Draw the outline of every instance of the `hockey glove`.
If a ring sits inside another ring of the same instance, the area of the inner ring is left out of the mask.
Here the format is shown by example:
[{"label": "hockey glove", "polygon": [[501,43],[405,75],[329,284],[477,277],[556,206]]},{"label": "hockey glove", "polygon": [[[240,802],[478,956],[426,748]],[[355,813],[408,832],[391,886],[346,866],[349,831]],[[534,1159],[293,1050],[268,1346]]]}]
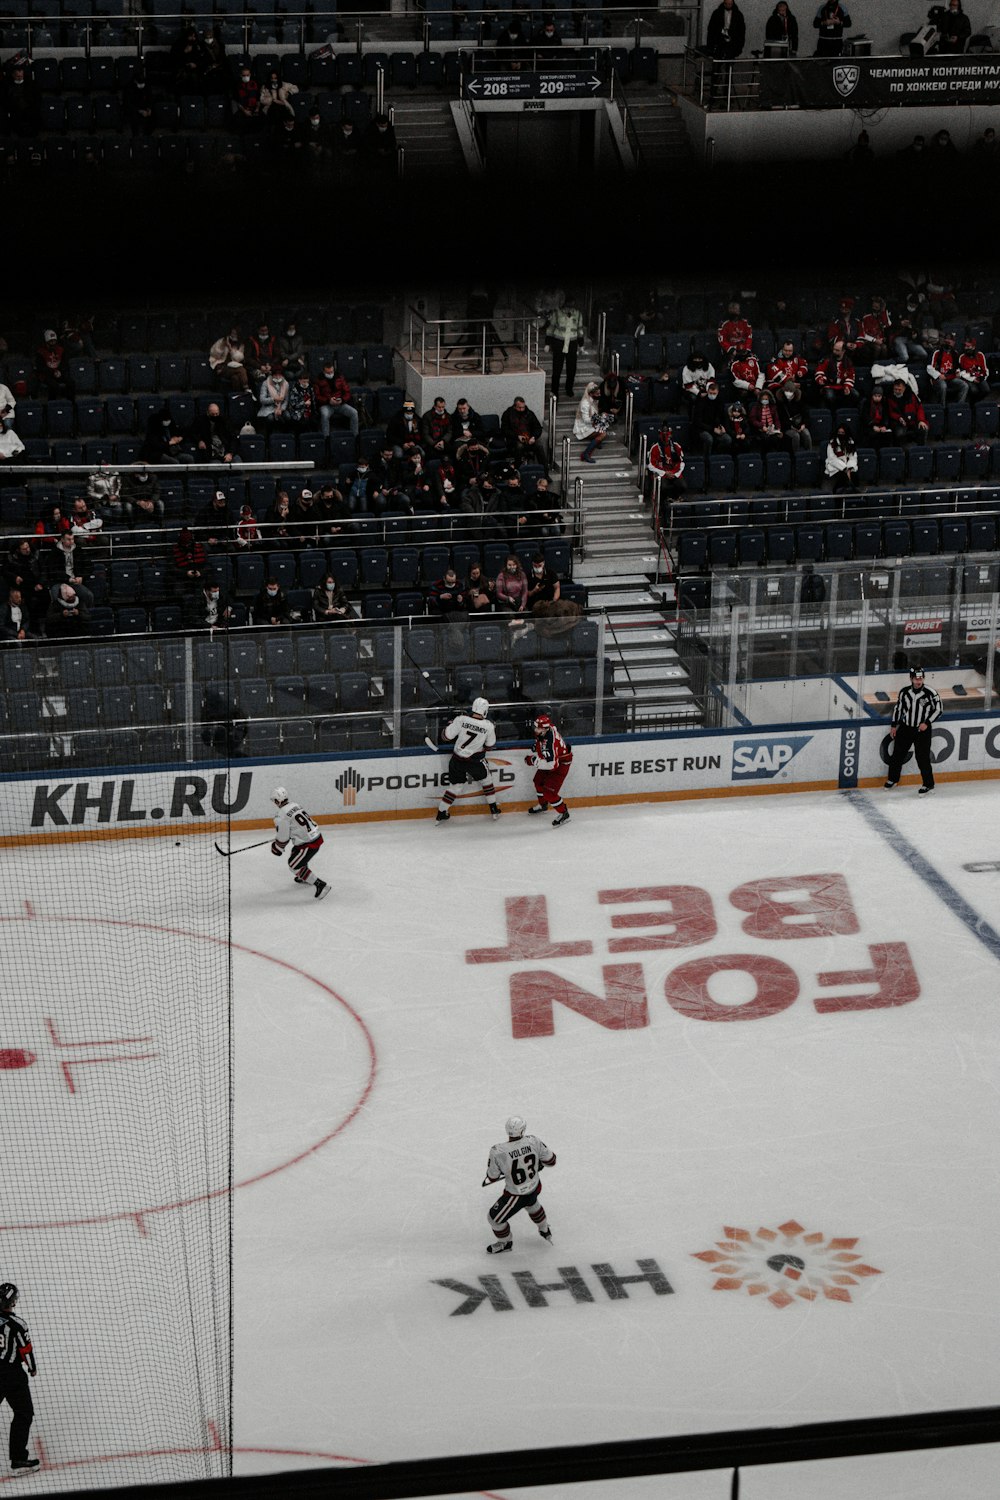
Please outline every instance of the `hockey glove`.
[{"label": "hockey glove", "polygon": [[271,853],[278,857],[282,856],[286,845],[287,841],[283,842],[276,840],[271,843]]},{"label": "hockey glove", "polygon": [[527,753],[524,758],[526,765],[530,767],[536,765],[536,756],[531,753]]}]

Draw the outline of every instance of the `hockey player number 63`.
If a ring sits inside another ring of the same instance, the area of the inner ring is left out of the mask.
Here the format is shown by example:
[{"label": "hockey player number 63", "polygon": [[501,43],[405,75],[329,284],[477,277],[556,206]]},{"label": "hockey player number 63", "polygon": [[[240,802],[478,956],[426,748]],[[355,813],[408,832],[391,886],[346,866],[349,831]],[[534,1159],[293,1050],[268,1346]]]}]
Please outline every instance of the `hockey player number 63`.
[{"label": "hockey player number 63", "polygon": [[519,1186],[536,1175],[536,1157],[530,1153],[522,1159],[512,1161],[510,1173],[512,1181]]}]

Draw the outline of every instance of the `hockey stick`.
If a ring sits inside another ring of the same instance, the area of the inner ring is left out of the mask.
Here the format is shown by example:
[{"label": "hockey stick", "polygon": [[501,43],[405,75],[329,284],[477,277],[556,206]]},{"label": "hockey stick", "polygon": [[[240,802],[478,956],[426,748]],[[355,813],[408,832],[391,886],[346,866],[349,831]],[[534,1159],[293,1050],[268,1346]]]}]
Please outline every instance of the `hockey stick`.
[{"label": "hockey stick", "polygon": [[265,840],[256,842],[238,849],[223,849],[216,841],[214,845],[217,852],[221,855],[228,857],[260,847],[266,844],[270,844],[273,840],[267,839]]}]

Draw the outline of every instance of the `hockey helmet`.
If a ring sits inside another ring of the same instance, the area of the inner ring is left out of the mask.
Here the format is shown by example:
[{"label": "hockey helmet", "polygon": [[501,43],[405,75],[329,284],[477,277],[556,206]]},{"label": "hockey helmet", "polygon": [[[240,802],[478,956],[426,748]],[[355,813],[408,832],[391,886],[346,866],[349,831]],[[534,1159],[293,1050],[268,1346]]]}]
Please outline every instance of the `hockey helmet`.
[{"label": "hockey helmet", "polygon": [[552,718],[546,713],[538,713],[534,719],[533,724],[536,734],[540,734],[552,727]]},{"label": "hockey helmet", "polygon": [[526,1128],[526,1121],[520,1117],[515,1116],[507,1119],[505,1125],[505,1129],[509,1139],[519,1139],[524,1135]]},{"label": "hockey helmet", "polygon": [[271,799],[274,804],[279,807],[284,806],[289,800],[287,790],[283,787],[279,786],[274,789],[271,795]]},{"label": "hockey helmet", "polygon": [[911,680],[917,677],[923,679],[925,675],[924,670],[921,666],[918,665],[910,666],[909,673]]},{"label": "hockey helmet", "polygon": [[0,1310],[9,1310],[16,1303],[18,1296],[18,1289],[13,1283],[5,1283],[0,1284]]},{"label": "hockey helmet", "polygon": [[488,700],[483,697],[477,697],[472,704],[472,713],[477,716],[486,717],[490,709],[490,704]]}]

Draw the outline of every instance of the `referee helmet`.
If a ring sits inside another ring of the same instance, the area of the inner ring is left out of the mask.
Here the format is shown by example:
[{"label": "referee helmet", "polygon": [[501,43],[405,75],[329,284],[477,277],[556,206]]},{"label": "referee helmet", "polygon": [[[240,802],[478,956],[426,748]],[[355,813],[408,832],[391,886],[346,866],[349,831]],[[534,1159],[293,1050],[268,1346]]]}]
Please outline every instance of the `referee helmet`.
[{"label": "referee helmet", "polygon": [[922,666],[914,665],[909,670],[910,679],[912,680],[918,677],[923,679],[925,674]]}]

